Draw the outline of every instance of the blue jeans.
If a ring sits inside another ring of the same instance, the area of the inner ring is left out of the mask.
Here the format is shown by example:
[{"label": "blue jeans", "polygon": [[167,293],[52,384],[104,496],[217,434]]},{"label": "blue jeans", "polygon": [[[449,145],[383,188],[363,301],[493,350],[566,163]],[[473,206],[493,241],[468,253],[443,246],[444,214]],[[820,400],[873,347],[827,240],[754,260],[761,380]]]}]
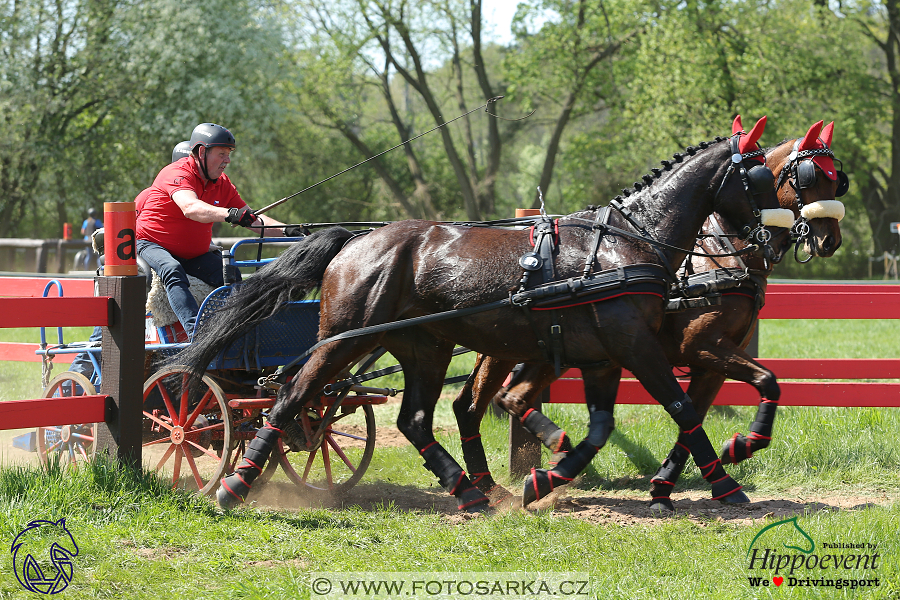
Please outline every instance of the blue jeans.
[{"label": "blue jeans", "polygon": [[223,285],[223,269],[221,252],[217,251],[209,252],[192,259],[179,259],[156,243],[140,239],[136,241],[137,253],[159,275],[167,291],[169,303],[190,338],[192,336],[199,307],[189,289],[188,275],[192,275],[212,286],[219,287]]}]

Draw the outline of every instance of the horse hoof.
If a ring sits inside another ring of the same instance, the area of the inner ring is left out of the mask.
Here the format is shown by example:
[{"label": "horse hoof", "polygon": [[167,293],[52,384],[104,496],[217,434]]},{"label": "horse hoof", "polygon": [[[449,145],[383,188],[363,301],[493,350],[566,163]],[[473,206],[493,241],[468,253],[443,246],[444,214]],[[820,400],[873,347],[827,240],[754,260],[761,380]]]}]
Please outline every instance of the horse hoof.
[{"label": "horse hoof", "polygon": [[481,491],[474,487],[470,487],[460,494],[458,508],[469,513],[479,513],[491,510],[489,498],[482,493]]},{"label": "horse hoof", "polygon": [[720,502],[728,504],[745,504],[750,502],[749,498],[742,490],[738,490],[733,493],[720,499]]},{"label": "horse hoof", "polygon": [[656,498],[651,501],[650,509],[654,516],[668,516],[674,513],[674,505],[670,498]]},{"label": "horse hoof", "polygon": [[551,473],[544,469],[538,469],[532,468],[531,474],[527,476],[524,483],[523,498],[523,507],[531,503],[547,496],[553,489],[551,478]]},{"label": "horse hoof", "polygon": [[499,485],[496,485],[487,492],[488,499],[489,498],[491,507],[503,507],[512,506],[514,497],[507,489]]},{"label": "horse hoof", "polygon": [[217,502],[222,509],[229,510],[239,506],[242,502],[242,500],[236,497],[223,486],[220,486],[216,493],[216,498]]}]

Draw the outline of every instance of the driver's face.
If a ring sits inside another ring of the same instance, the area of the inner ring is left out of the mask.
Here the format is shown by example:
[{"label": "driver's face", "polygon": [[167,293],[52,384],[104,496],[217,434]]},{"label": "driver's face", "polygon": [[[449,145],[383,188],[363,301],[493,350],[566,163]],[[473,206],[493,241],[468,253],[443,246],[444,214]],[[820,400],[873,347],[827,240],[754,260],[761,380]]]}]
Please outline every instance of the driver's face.
[{"label": "driver's face", "polygon": [[205,155],[207,171],[211,179],[216,179],[222,175],[230,161],[230,156],[233,149],[220,146],[208,148],[202,147],[199,149],[200,153],[200,159],[203,160]]}]

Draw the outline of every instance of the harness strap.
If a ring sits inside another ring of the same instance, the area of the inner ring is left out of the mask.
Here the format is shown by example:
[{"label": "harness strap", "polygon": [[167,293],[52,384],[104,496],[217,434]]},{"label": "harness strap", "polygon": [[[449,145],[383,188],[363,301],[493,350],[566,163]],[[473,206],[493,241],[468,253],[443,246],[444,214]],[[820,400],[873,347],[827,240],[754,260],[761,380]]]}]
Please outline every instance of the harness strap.
[{"label": "harness strap", "polygon": [[601,240],[608,230],[606,226],[608,222],[611,211],[611,206],[604,206],[597,211],[593,227],[594,231],[590,251],[586,258],[585,266],[583,271],[582,278],[587,278],[592,270],[594,264]]},{"label": "harness strap", "polygon": [[[629,209],[614,199],[610,201],[609,206],[616,209],[626,220],[630,224],[640,233],[647,238],[652,238],[644,226],[634,215]],[[650,244],[662,264],[666,269],[668,275],[671,280],[675,280],[677,276],[669,263],[668,259],[663,252],[659,249],[658,244]]]}]

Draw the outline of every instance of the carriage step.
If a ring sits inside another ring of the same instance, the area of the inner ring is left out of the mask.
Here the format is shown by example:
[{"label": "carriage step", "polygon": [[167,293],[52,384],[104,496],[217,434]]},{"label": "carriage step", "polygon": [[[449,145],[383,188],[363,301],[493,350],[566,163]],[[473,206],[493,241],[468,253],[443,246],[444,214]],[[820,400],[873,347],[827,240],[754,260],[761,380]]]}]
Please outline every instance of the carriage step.
[{"label": "carriage step", "polygon": [[[269,398],[238,398],[227,401],[230,408],[237,409],[258,409],[271,408],[274,404],[276,400]],[[388,401],[388,396],[378,395],[358,395],[346,397],[341,403],[341,407],[349,407],[367,405],[377,405],[384,404]],[[323,396],[322,400],[323,406],[329,406],[334,403],[335,397]]]}]

